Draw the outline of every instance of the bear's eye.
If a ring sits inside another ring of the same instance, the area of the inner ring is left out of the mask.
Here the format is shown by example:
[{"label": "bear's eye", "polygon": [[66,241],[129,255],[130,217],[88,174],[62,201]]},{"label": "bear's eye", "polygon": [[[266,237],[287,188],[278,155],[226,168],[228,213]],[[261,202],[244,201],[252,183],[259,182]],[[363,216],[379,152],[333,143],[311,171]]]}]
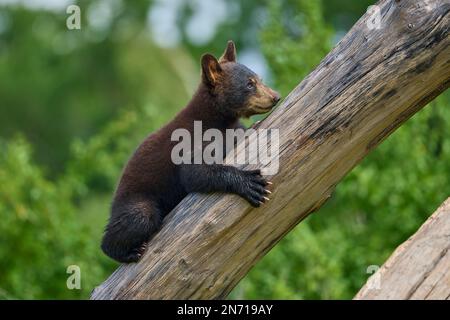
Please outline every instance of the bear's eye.
[{"label": "bear's eye", "polygon": [[250,80],[249,80],[247,84],[247,89],[253,89],[255,86],[254,82]]}]

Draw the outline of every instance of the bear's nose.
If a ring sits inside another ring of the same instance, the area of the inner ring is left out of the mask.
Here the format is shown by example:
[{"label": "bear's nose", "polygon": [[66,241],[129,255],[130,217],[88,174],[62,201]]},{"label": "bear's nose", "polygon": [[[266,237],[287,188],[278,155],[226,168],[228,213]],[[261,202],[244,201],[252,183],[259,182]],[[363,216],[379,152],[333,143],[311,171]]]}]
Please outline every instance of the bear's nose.
[{"label": "bear's nose", "polygon": [[280,94],[276,92],[273,92],[272,99],[275,104],[279,102],[281,98]]}]

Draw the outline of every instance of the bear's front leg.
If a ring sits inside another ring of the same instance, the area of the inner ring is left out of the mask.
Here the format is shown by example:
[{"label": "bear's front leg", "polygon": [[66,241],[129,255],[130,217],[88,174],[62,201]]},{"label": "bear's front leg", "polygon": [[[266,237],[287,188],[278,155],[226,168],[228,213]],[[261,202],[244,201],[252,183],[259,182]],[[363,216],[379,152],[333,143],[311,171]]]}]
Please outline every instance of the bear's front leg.
[{"label": "bear's front leg", "polygon": [[266,187],[271,184],[263,178],[259,169],[255,170],[242,170],[232,166],[213,164],[209,165],[205,164],[184,164],[179,167],[180,180],[187,193],[194,192],[200,192],[204,193],[213,192],[223,192],[236,194],[244,198],[254,207],[258,207],[270,198],[266,197],[271,193]]}]

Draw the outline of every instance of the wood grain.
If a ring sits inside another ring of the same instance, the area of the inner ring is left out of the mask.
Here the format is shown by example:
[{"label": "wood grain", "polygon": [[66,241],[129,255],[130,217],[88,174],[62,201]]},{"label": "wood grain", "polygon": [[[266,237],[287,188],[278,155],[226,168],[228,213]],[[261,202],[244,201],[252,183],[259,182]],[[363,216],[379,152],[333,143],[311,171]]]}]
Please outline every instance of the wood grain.
[{"label": "wood grain", "polygon": [[356,300],[389,299],[438,299],[443,300],[450,299],[450,198],[448,198],[414,235],[400,246],[396,250],[387,261],[368,281],[355,297]]},{"label": "wood grain", "polygon": [[238,196],[214,194],[210,195],[192,194],[185,198],[165,220],[162,230],[152,239],[147,252],[139,263],[121,266],[102,284],[94,290],[91,299],[203,299],[224,298],[259,259],[265,255],[277,242],[309,214],[317,210],[331,195],[336,185],[355,165],[405,121],[438,95],[449,87],[450,79],[449,0],[385,0],[377,3],[381,10],[381,28],[370,30],[367,25],[369,14],[364,15],[309,76],[302,81],[273,113],[260,124],[260,128],[278,128],[280,133],[280,171],[269,179],[274,183],[270,202],[255,210]]}]

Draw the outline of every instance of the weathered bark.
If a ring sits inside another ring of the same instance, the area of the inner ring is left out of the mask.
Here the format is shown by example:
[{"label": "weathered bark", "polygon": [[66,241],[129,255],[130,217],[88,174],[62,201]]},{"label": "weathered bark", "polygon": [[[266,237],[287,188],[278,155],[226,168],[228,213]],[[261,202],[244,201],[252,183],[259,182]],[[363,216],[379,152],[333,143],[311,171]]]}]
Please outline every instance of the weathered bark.
[{"label": "weathered bark", "polygon": [[151,241],[147,252],[138,264],[123,265],[93,292],[92,299],[197,299],[224,298],[257,261],[267,253],[278,241],[308,215],[319,208],[330,196],[338,182],[364,157],[399,126],[434,98],[449,87],[450,79],[449,17],[450,5],[448,0],[385,0],[378,3],[381,9],[381,28],[370,30],[367,25],[369,14],[364,15],[321,63],[285,100],[270,116],[261,123],[260,128],[278,128],[280,132],[280,172],[269,179],[273,182],[273,193],[269,202],[260,208],[254,210],[245,201],[234,195],[190,195],[180,203],[165,220],[163,228]]},{"label": "weathered bark", "polygon": [[448,198],[414,235],[400,246],[396,250],[386,262],[367,282],[355,297],[355,299],[426,299],[437,299],[441,300],[450,299],[450,198]]}]

